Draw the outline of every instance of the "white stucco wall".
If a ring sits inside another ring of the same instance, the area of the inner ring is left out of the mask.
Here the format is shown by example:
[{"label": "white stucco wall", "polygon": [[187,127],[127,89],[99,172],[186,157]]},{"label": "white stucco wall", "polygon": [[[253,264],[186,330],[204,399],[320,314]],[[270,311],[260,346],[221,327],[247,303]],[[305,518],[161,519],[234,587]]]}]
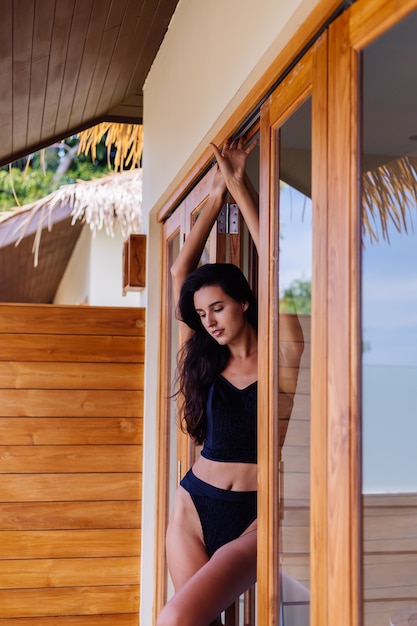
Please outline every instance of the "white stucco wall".
[{"label": "white stucco wall", "polygon": [[161,226],[156,221],[155,215],[158,201],[191,166],[243,99],[247,95],[315,7],[320,0],[198,0],[180,0],[166,36],[145,83],[144,94],[143,210],[144,232],[149,233],[148,248],[147,338],[145,380],[145,399],[143,499],[141,599],[141,624],[152,624],[154,584],[154,548],[156,511],[155,507],[157,386],[159,362],[160,294],[160,256]]},{"label": "white stucco wall", "polygon": [[123,239],[120,233],[116,233],[114,237],[108,235],[104,230],[98,232],[92,237],[91,242],[90,277],[90,299],[89,304],[99,306],[141,306],[141,292],[129,292],[123,297]]},{"label": "white stucco wall", "polygon": [[87,304],[89,297],[90,267],[91,232],[89,227],[84,226],[79,237],[55,295],[54,304]]},{"label": "white stucco wall", "polygon": [[145,83],[144,92],[144,189],[146,193],[145,210],[152,207],[178,173],[199,155],[243,98],[250,90],[317,4],[318,0],[229,0],[202,0],[198,2],[191,0],[180,0],[166,36]]},{"label": "white stucco wall", "polygon": [[88,304],[94,306],[112,306],[131,307],[142,306],[145,299],[143,292],[128,292],[123,297],[123,239],[120,233],[116,233],[114,237],[107,235],[105,230],[99,231],[94,237],[90,229],[86,224],[82,231],[57,291],[54,302],[56,304]]}]

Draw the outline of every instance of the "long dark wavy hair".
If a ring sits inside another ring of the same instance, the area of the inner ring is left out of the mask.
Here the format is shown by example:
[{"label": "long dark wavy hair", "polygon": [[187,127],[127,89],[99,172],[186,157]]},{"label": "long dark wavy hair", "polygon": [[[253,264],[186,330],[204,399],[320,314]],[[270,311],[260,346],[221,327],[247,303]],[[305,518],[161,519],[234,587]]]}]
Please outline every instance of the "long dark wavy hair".
[{"label": "long dark wavy hair", "polygon": [[178,395],[182,398],[181,425],[182,429],[189,434],[197,444],[203,443],[206,432],[205,402],[209,388],[215,379],[225,368],[230,356],[229,347],[221,345],[211,336],[203,326],[200,318],[195,309],[194,302],[194,293],[203,287],[215,285],[220,287],[228,296],[241,303],[248,303],[248,307],[244,313],[249,323],[257,330],[258,321],[257,300],[244,275],[238,267],[229,263],[211,263],[203,265],[195,270],[187,277],[182,286],[178,303],[177,312],[178,318],[187,324],[194,332],[184,344],[178,355]]}]

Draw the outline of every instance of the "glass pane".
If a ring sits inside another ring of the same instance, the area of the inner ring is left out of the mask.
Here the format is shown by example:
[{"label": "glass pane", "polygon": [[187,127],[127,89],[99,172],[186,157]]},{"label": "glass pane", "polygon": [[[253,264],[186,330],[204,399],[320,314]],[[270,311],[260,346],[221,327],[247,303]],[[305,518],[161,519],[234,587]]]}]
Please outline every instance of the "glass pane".
[{"label": "glass pane", "polygon": [[311,152],[311,101],[307,100],[280,129],[280,193],[279,200],[280,222],[279,245],[279,371],[278,380],[279,394],[278,407],[281,450],[280,471],[280,504],[281,508],[280,549],[281,583],[280,596],[281,607],[280,626],[307,626],[309,622],[310,557],[309,553],[310,481],[310,334],[311,302],[312,252]]},{"label": "glass pane", "polygon": [[364,622],[366,626],[382,625],[401,626],[417,624],[417,453],[417,246],[416,219],[417,179],[417,14],[415,12],[367,47],[363,53],[362,222],[362,344],[363,566]]}]

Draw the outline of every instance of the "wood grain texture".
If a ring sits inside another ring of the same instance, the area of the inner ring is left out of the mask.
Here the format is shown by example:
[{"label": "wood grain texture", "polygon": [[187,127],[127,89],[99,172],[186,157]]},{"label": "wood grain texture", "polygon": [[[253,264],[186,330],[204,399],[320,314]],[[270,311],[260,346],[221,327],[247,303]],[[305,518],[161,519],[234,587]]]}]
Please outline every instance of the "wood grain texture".
[{"label": "wood grain texture", "polygon": [[363,597],[366,626],[377,626],[385,621],[397,611],[416,608],[417,584],[416,572],[417,548],[417,493],[397,494],[367,494],[363,496]]},{"label": "wood grain texture", "polygon": [[31,501],[23,502],[4,502],[0,504],[0,529],[21,529],[25,530],[48,529],[98,529],[137,528],[141,514],[141,502],[134,500],[127,501],[115,500],[117,501],[108,500],[103,502],[65,501],[35,502]]},{"label": "wood grain texture", "polygon": [[15,473],[68,473],[92,472],[99,473],[122,473],[141,472],[142,456],[140,447],[136,445],[99,445],[67,446],[63,445],[37,446],[0,446],[0,474]]},{"label": "wood grain texture", "polygon": [[91,363],[102,362],[131,363],[136,361],[143,362],[144,354],[144,339],[140,337],[115,336],[111,334],[94,335],[88,336],[87,341],[85,336],[65,334],[65,326],[60,328],[61,334],[59,342],[55,334],[48,334],[42,335],[30,333],[25,334],[17,332],[13,335],[7,333],[0,335],[2,342],[2,348],[0,360],[13,361],[18,361],[23,358],[29,363],[33,361],[72,362],[82,362]]},{"label": "wood grain texture", "polygon": [[312,338],[311,355],[311,504],[310,548],[311,552],[311,599],[310,612],[311,626],[327,626],[328,570],[327,547],[327,515],[328,503],[327,480],[327,426],[328,413],[327,380],[328,373],[327,360],[327,285],[328,275],[327,258],[328,236],[328,126],[327,122],[328,110],[328,88],[327,81],[328,45],[327,32],[316,43],[313,62],[312,127],[312,182],[313,218],[312,249],[313,259],[311,333]]},{"label": "wood grain texture", "polygon": [[[261,624],[277,623],[280,610],[280,571],[276,565],[278,561],[285,566],[282,561],[286,550],[292,551],[286,536],[292,529],[284,525],[287,499],[309,501],[309,468],[304,472],[286,471],[285,448],[295,446],[298,454],[304,445],[304,457],[309,459],[310,419],[309,383],[304,379],[304,394],[300,392],[300,400],[296,397],[290,419],[282,420],[279,389],[285,388],[286,381],[290,382],[297,378],[300,364],[298,348],[287,343],[294,334],[288,323],[290,316],[282,315],[277,325],[279,294],[279,238],[280,228],[279,205],[280,188],[279,181],[280,154],[279,141],[279,128],[311,93],[312,55],[308,53],[300,63],[296,72],[291,72],[261,110],[261,164],[260,214],[261,248],[259,258],[259,301],[269,305],[260,307],[259,332],[259,342],[263,347],[263,357],[259,365],[258,402],[258,414],[265,417],[258,422],[258,448],[262,451],[258,463],[259,506],[258,513],[258,619]],[[301,527],[293,530],[308,553],[308,526],[301,531]],[[300,327],[297,339],[300,348],[306,340]],[[309,348],[303,364],[309,373]],[[309,319],[306,325],[309,343]],[[285,368],[281,365],[285,357]],[[287,352],[292,358],[286,358]]]},{"label": "wood grain texture", "polygon": [[271,147],[271,119],[270,115],[271,101],[270,99],[262,106],[260,124],[260,158],[262,165],[260,176],[259,203],[260,207],[259,215],[260,241],[264,242],[259,251],[259,273],[258,300],[265,304],[259,308],[258,342],[264,349],[263,356],[258,365],[258,415],[265,415],[264,419],[258,420],[258,449],[264,451],[258,465],[258,558],[257,562],[258,582],[258,619],[261,624],[268,624],[271,614],[275,615],[278,599],[276,593],[276,577],[270,561],[277,556],[277,546],[273,515],[270,509],[270,504],[273,497],[272,492],[276,486],[276,480],[269,486],[271,467],[269,434],[271,410],[271,391],[273,384],[271,377],[273,358],[273,345],[269,340],[270,320],[273,315],[271,287],[274,278],[270,276],[271,268],[270,259],[275,257],[270,234],[277,227],[274,212],[268,208],[274,206],[273,200],[270,196],[270,175],[273,170]]},{"label": "wood grain texture", "polygon": [[58,362],[37,362],[36,367],[31,362],[0,361],[0,388],[31,389],[68,389],[79,390],[85,388],[89,389],[124,390],[136,390],[139,384],[143,388],[143,365],[134,363],[84,363],[81,369],[79,362],[68,363]]},{"label": "wood grain texture", "polygon": [[64,305],[37,305],[32,307],[29,317],[26,305],[15,305],[2,304],[0,308],[0,333],[29,334],[33,333],[42,335],[53,334],[63,335],[62,339],[70,335],[79,335],[90,337],[100,335],[105,337],[118,336],[144,336],[145,330],[145,309],[129,308],[91,307],[75,307]]},{"label": "wood grain texture", "polygon": [[89,586],[93,580],[95,586],[130,585],[139,583],[139,574],[136,557],[89,558],[84,556],[83,558],[51,559],[0,560],[0,589],[29,589],[35,587],[70,587]]},{"label": "wood grain texture", "polygon": [[[140,553],[140,529],[136,528],[121,529],[119,523],[116,529],[111,529],[112,519],[107,524],[105,529],[101,530],[96,527],[92,529],[88,529],[85,524],[79,524],[79,528],[75,530],[63,530],[66,526],[52,515],[48,519],[54,522],[52,529],[46,530],[33,530],[35,523],[26,531],[11,507],[11,515],[9,519],[9,526],[12,526],[12,519],[19,530],[3,530],[3,524],[0,536],[2,543],[2,558],[19,560],[34,559],[60,559],[98,557],[138,557]],[[129,514],[131,519],[139,518],[140,511],[132,509]],[[101,525],[105,519],[105,510],[102,510]],[[88,511],[84,517],[88,517]],[[61,530],[55,530],[58,526]]]},{"label": "wood grain texture", "polygon": [[1,417],[0,422],[0,441],[12,445],[72,445],[76,444],[83,445],[106,444],[142,444],[142,418],[119,418],[105,417],[101,418],[89,417],[75,417],[65,418],[59,417],[59,424],[54,416],[47,418],[36,417],[32,418],[17,417],[13,418]]},{"label": "wood grain texture", "polygon": [[26,618],[15,618],[3,619],[3,626],[113,626],[117,623],[117,626],[138,626],[138,617],[137,612],[130,614],[87,615],[71,616],[65,616],[43,617],[37,618],[31,616],[30,621]]},{"label": "wood grain texture", "polygon": [[103,0],[64,0],[3,0],[1,4],[0,39],[2,89],[0,96],[2,119],[0,127],[0,163],[4,165],[104,120],[141,124],[143,115],[143,84],[164,37],[178,0],[166,0],[162,2],[143,0],[139,2]]},{"label": "wood grain texture", "polygon": [[142,417],[143,397],[143,391],[135,390],[120,391],[104,390],[60,390],[54,389],[50,390],[36,389],[25,390],[15,389],[3,389],[1,393],[3,403],[0,414],[17,417],[99,417],[117,417],[126,418],[138,416]]},{"label": "wood grain texture", "polygon": [[[138,310],[17,305],[0,307],[0,340],[5,348],[0,363],[0,475],[0,541],[2,546],[0,569],[0,614],[4,625],[28,620],[33,624],[97,624],[99,619],[114,626],[138,624],[141,520],[144,313]],[[124,346],[122,350],[111,350],[114,345]]]},{"label": "wood grain texture", "polygon": [[9,474],[0,487],[0,502],[25,502],[32,501],[49,502],[72,501],[75,497],[77,501],[136,500],[140,499],[140,479],[137,473],[126,474],[118,473],[114,474],[102,473],[65,473],[61,474]]},{"label": "wood grain texture", "polygon": [[59,587],[24,589],[0,590],[0,602],[3,618],[18,617],[47,617],[69,615],[92,615],[131,613],[137,613],[139,606],[139,585],[109,586],[96,587],[90,585],[85,587]]}]

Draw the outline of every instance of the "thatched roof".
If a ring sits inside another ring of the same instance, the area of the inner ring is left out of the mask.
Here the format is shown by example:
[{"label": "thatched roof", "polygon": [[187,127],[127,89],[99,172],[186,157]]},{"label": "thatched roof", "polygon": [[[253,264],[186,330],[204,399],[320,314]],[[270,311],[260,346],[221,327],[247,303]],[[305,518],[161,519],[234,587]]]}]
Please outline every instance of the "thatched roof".
[{"label": "thatched roof", "polygon": [[134,169],[120,173],[113,173],[98,179],[83,181],[63,186],[46,197],[2,215],[0,219],[0,248],[10,242],[10,235],[15,238],[16,247],[26,236],[31,234],[36,223],[35,237],[33,243],[34,265],[38,265],[42,231],[46,229],[51,232],[54,223],[62,219],[63,214],[71,217],[73,225],[77,220],[81,220],[89,225],[94,234],[104,228],[108,235],[114,236],[116,229],[125,237],[141,231],[142,181],[142,169]]},{"label": "thatched roof", "polygon": [[140,232],[141,224],[142,181],[141,170],[137,169],[117,174],[111,174],[100,179],[65,186],[38,201],[5,214],[0,214],[0,302],[27,302],[48,303],[52,302],[82,229],[84,222],[88,224],[93,232],[103,229],[111,236],[118,230],[125,237],[134,232]]},{"label": "thatched roof", "polygon": [[385,240],[389,241],[389,225],[393,226],[398,232],[406,232],[413,227],[413,222],[415,218],[417,202],[417,159],[415,155],[408,155],[396,159],[392,159],[375,168],[365,172],[362,177],[363,197],[362,217],[363,223],[363,238],[367,237],[371,242],[378,242],[380,237]]}]

